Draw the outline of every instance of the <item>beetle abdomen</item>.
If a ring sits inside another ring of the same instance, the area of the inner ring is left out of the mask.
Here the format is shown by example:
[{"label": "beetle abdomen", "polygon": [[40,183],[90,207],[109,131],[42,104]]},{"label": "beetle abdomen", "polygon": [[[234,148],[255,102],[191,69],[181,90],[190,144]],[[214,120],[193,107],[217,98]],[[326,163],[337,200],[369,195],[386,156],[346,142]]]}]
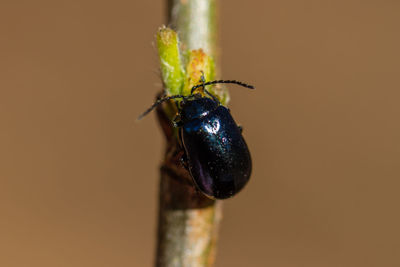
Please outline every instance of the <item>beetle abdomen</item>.
[{"label": "beetle abdomen", "polygon": [[186,122],[181,129],[181,135],[182,141],[188,160],[190,173],[199,189],[205,194],[213,198],[222,199],[230,197],[239,192],[249,180],[251,172],[252,166],[250,154],[247,146],[237,125],[230,114],[227,108],[220,106],[217,109],[211,112],[206,116]]}]

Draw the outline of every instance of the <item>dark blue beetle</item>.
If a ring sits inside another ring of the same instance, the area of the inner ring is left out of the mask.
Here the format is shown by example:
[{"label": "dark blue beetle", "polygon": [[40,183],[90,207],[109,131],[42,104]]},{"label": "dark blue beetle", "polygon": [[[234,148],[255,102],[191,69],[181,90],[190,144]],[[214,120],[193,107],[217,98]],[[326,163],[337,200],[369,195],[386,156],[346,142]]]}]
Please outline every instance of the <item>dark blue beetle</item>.
[{"label": "dark blue beetle", "polygon": [[[204,82],[193,87],[191,91],[191,95],[186,96],[182,95],[174,95],[160,99],[156,102],[144,113],[139,118],[143,117],[157,106],[166,101],[179,98],[182,100],[178,109],[179,113],[177,117],[180,120],[175,120],[175,124],[179,129],[179,137],[184,149],[187,160],[187,165],[193,179],[199,190],[209,197],[217,199],[223,199],[231,197],[240,191],[245,185],[249,181],[252,168],[252,164],[249,151],[241,132],[241,128],[237,125],[230,113],[229,109],[220,104],[217,98],[204,88],[207,85],[222,83],[234,83],[252,89],[255,87],[233,80],[218,80],[216,81]],[[202,87],[205,93],[212,98],[205,97],[200,94],[192,94],[196,89]]]}]

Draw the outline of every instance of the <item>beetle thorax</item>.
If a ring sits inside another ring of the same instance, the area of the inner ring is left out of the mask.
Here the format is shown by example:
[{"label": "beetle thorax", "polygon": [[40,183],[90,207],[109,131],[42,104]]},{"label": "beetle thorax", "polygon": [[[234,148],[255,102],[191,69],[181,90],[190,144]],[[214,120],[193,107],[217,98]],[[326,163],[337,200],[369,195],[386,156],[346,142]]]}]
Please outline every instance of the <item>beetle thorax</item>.
[{"label": "beetle thorax", "polygon": [[188,121],[195,119],[204,117],[217,108],[219,104],[213,100],[209,98],[203,97],[204,98],[199,98],[192,100],[181,101],[181,110],[180,112],[181,120],[185,122]]}]

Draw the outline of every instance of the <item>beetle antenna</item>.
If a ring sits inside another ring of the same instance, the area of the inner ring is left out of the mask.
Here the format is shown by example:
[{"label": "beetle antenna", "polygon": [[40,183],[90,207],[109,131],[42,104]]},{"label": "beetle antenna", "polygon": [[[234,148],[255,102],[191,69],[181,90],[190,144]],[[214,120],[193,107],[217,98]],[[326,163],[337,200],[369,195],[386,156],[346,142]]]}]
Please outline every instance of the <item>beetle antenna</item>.
[{"label": "beetle antenna", "polygon": [[194,90],[198,88],[203,87],[203,88],[207,85],[217,84],[222,83],[236,84],[250,89],[255,89],[255,87],[251,85],[235,80],[216,80],[214,81],[204,82],[204,80],[201,84],[193,86],[191,90],[191,94],[193,94]]},{"label": "beetle antenna", "polygon": [[221,104],[217,97],[216,97],[211,93],[207,90],[204,89],[205,93],[208,95],[216,102],[220,105]]},{"label": "beetle antenna", "polygon": [[166,97],[159,99],[149,108],[142,114],[139,116],[137,120],[140,120],[149,113],[155,108],[159,105],[166,101],[173,99],[180,98],[184,99],[188,97],[187,96],[181,95],[175,95],[167,97]]},{"label": "beetle antenna", "polygon": [[[204,91],[205,89],[205,85],[206,81],[205,78],[204,73],[201,69],[202,76],[201,74],[200,80],[202,84],[201,84],[203,88]],[[193,94],[193,91],[191,91],[191,94]]]}]

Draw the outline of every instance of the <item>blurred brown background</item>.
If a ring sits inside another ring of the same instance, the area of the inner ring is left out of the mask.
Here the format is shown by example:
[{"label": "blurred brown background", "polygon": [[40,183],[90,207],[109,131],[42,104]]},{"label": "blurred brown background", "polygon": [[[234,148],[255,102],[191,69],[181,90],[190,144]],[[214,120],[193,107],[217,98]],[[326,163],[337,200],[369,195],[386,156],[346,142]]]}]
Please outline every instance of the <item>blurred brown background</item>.
[{"label": "blurred brown background", "polygon": [[[255,92],[236,87],[231,88],[231,108],[236,120],[241,123],[254,160],[254,171],[251,183],[236,197],[225,202],[217,260],[217,266],[272,266],[277,267],[318,266],[400,266],[399,194],[400,162],[399,92],[400,88],[400,2],[387,0],[381,1],[225,1],[220,1],[220,33],[222,78],[242,80],[258,86]],[[76,266],[152,266],[155,243],[158,167],[163,149],[163,140],[153,114],[139,123],[135,122],[136,117],[150,105],[160,87],[157,56],[153,43],[156,30],[164,21],[165,1],[19,1],[1,0],[0,9],[0,266]]]}]

